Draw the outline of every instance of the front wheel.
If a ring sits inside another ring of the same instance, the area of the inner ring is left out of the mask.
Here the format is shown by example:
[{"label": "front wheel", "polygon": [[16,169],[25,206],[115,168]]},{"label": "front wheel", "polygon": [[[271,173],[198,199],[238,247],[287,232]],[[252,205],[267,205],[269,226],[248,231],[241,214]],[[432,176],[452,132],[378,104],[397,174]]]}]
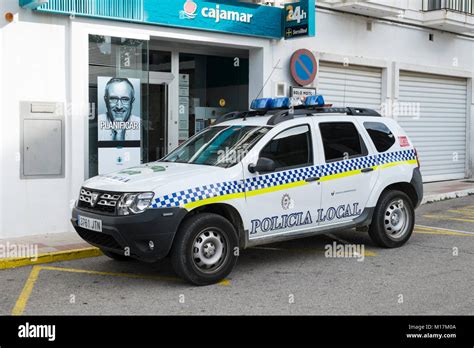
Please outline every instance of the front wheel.
[{"label": "front wheel", "polygon": [[234,226],[226,219],[220,215],[208,213],[204,213],[193,216],[186,220],[180,228],[173,245],[171,253],[171,261],[174,269],[177,274],[186,280],[196,285],[207,285],[219,282],[225,278],[232,270],[237,260],[238,253],[234,252],[238,246],[238,238]]},{"label": "front wheel", "polygon": [[381,247],[390,248],[400,247],[408,241],[413,231],[415,222],[415,214],[413,205],[409,197],[403,192],[394,190],[386,192],[381,196],[375,209],[372,223],[369,229],[369,234],[374,243]]}]

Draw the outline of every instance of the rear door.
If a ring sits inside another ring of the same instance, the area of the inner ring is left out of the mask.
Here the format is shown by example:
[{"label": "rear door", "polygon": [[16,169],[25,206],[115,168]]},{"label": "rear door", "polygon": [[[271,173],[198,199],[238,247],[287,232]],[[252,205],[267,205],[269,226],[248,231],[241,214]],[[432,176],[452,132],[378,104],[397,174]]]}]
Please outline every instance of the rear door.
[{"label": "rear door", "polygon": [[365,134],[357,122],[349,121],[315,121],[320,134],[319,141],[319,147],[322,151],[321,176],[322,198],[321,207],[317,212],[316,217],[320,226],[344,223],[355,219],[363,213],[371,192],[375,186],[378,175],[376,158],[373,154],[373,149]]}]

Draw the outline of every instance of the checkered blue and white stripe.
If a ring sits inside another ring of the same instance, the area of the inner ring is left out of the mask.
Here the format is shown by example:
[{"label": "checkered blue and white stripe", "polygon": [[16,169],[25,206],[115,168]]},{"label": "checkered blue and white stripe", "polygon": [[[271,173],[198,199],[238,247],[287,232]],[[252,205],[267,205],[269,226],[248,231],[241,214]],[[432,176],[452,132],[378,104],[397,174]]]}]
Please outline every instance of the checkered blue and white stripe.
[{"label": "checkered blue and white stripe", "polygon": [[377,165],[377,156],[366,156],[364,157],[354,158],[352,159],[330,163],[325,164],[321,166],[322,170],[322,177],[324,177],[344,173],[370,167]]},{"label": "checkered blue and white stripe", "polygon": [[410,150],[406,150],[388,153],[383,153],[378,155],[378,157],[379,165],[396,162],[413,160],[417,158],[416,157],[415,150],[411,149]]},{"label": "checkered blue and white stripe", "polygon": [[252,191],[274,187],[297,182],[304,180],[311,177],[317,176],[320,172],[320,167],[315,166],[313,167],[299,168],[297,169],[286,171],[269,174],[247,179],[245,183],[247,191]]},{"label": "checkered blue and white stripe", "polygon": [[284,171],[260,176],[247,179],[245,182],[235,181],[212,184],[207,185],[169,194],[158,198],[153,203],[152,208],[169,208],[182,206],[191,203],[210,198],[265,189],[298,182],[316,176],[325,177],[388,163],[412,160],[416,158],[414,150],[400,151],[356,158],[352,159],[325,164],[321,166],[315,166]]},{"label": "checkered blue and white stripe", "polygon": [[157,198],[154,202],[151,207],[155,209],[158,208],[166,208],[177,207],[205,199],[232,194],[244,192],[244,186],[242,182],[236,181],[232,181],[230,182],[211,184],[204,186],[173,193]]}]

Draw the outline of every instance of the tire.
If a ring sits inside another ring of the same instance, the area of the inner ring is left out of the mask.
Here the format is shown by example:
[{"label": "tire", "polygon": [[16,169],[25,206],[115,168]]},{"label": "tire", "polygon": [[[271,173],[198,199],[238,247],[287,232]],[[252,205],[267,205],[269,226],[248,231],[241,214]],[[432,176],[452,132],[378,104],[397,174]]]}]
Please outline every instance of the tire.
[{"label": "tire", "polygon": [[105,250],[101,249],[102,253],[106,256],[116,261],[124,262],[126,261],[130,261],[134,260],[130,257]]},{"label": "tire", "polygon": [[172,247],[171,254],[171,263],[176,273],[181,277],[192,284],[202,286],[216,283],[224,279],[231,272],[237,261],[237,257],[234,252],[238,245],[238,238],[234,226],[226,219],[220,215],[208,213],[202,213],[191,217],[184,221],[179,230]]},{"label": "tire", "polygon": [[410,198],[403,192],[394,190],[383,193],[379,200],[374,212],[372,223],[369,228],[369,234],[373,242],[380,247],[389,248],[395,248],[400,247],[408,241],[412,234],[415,223],[415,214],[413,204]]}]

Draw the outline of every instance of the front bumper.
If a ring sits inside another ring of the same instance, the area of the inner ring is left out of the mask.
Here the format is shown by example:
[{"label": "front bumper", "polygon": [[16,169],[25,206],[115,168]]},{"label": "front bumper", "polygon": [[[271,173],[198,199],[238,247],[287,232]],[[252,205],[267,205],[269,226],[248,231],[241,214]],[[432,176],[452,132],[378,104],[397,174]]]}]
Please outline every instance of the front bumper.
[{"label": "front bumper", "polygon": [[[154,262],[167,256],[170,250],[179,226],[187,212],[184,208],[150,209],[141,214],[125,216],[114,216],[100,215],[95,213],[74,208],[71,221],[75,229],[81,237],[88,243],[105,250],[123,255],[127,247],[130,252],[130,256],[136,259],[147,262]],[[96,219],[102,220],[102,232],[96,232],[85,229],[78,226],[78,215]],[[154,250],[148,247],[151,240],[154,244]]]}]

